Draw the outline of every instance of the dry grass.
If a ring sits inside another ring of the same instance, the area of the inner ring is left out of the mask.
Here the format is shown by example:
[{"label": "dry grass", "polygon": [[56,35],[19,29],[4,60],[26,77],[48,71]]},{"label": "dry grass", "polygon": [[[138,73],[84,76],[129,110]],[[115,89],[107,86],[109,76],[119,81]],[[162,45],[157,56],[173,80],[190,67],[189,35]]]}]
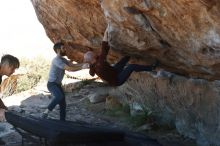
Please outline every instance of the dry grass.
[{"label": "dry grass", "polygon": [[50,61],[42,57],[37,57],[32,59],[22,58],[20,60],[20,68],[18,69],[18,73],[19,71],[21,75],[20,75],[15,78],[14,76],[12,79],[12,77],[7,80],[7,84],[4,87],[4,89],[1,89],[2,95],[2,97],[6,97],[11,95],[15,93],[19,93],[20,92],[25,91],[32,88],[36,86],[39,82],[47,80],[48,76],[49,69],[50,65]]}]

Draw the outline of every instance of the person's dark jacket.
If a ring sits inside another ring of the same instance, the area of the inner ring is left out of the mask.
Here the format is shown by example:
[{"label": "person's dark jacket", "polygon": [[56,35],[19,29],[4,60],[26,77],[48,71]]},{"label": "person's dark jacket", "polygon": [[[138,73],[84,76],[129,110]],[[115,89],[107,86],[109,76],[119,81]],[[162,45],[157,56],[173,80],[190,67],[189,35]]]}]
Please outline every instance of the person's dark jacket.
[{"label": "person's dark jacket", "polygon": [[90,65],[90,70],[89,72],[91,76],[94,76],[95,74],[103,80],[110,84],[110,85],[115,86],[117,85],[117,73],[115,69],[106,61],[107,59],[107,57],[110,47],[108,43],[108,42],[103,41],[102,44],[102,49],[100,55],[96,58],[96,62],[94,64]]}]

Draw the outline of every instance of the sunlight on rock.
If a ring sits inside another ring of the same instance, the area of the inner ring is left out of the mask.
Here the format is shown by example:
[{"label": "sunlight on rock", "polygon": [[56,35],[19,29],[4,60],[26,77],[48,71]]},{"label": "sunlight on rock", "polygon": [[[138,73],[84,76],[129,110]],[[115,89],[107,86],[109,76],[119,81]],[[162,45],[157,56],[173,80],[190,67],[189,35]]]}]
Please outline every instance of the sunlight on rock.
[{"label": "sunlight on rock", "polygon": [[12,106],[20,106],[22,101],[28,98],[28,95],[27,97],[19,95],[20,96],[16,95],[13,95],[5,98],[3,98],[3,101],[7,107]]}]

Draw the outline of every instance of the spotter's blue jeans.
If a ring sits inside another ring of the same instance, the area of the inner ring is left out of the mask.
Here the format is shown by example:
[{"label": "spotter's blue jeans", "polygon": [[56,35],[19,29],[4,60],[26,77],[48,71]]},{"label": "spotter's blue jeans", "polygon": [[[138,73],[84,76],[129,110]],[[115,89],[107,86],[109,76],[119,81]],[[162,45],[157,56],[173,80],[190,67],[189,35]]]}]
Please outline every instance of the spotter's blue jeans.
[{"label": "spotter's blue jeans", "polygon": [[48,82],[47,85],[48,90],[50,91],[53,97],[52,100],[48,106],[48,108],[51,112],[54,109],[57,104],[59,104],[60,110],[60,120],[65,121],[66,115],[66,106],[65,95],[63,90],[60,84],[58,84],[54,82]]}]

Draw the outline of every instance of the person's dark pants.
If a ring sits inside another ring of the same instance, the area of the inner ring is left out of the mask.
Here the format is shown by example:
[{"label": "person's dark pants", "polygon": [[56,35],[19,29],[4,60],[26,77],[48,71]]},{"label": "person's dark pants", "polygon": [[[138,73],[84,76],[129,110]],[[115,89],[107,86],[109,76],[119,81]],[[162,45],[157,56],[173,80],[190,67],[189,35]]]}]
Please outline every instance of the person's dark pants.
[{"label": "person's dark pants", "polygon": [[126,56],[122,58],[118,63],[114,65],[115,70],[116,68],[117,74],[117,86],[119,86],[123,84],[129,77],[133,71],[137,72],[146,71],[152,71],[152,66],[141,65],[135,64],[128,64],[126,67],[126,65],[130,58],[129,56]]},{"label": "person's dark pants", "polygon": [[48,82],[47,85],[48,90],[50,91],[53,96],[53,98],[49,105],[48,104],[48,108],[51,112],[54,109],[57,104],[59,104],[60,110],[60,120],[63,120],[64,121],[66,117],[66,106],[65,95],[61,86],[61,85],[54,82]]},{"label": "person's dark pants", "polygon": [[5,143],[0,137],[0,145],[5,145]]}]

